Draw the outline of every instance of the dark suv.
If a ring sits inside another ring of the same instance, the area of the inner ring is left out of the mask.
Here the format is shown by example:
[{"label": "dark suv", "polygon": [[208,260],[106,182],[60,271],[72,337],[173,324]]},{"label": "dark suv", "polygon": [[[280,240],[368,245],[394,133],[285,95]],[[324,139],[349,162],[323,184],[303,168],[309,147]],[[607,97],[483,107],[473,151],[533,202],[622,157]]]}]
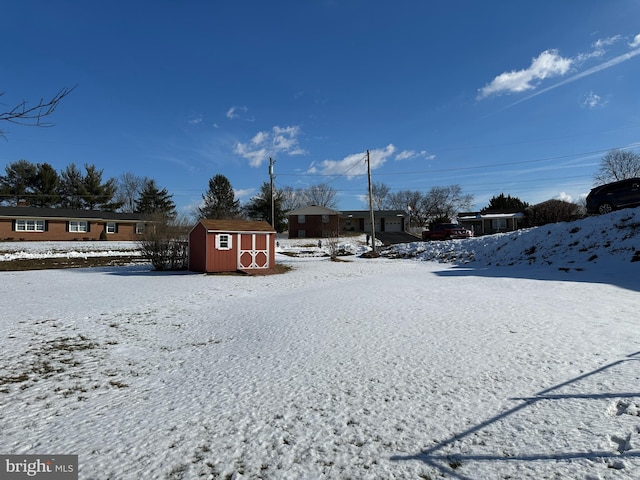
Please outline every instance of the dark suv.
[{"label": "dark suv", "polygon": [[640,205],[640,178],[631,178],[599,186],[592,189],[586,198],[586,208],[588,213],[606,214],[618,208],[631,207]]}]

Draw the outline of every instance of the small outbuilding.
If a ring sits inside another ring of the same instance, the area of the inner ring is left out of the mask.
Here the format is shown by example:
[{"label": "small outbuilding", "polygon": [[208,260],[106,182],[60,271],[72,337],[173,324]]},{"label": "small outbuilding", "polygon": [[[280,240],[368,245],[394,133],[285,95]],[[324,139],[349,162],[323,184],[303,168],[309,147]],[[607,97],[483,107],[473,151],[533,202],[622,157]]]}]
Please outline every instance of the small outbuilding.
[{"label": "small outbuilding", "polygon": [[189,270],[198,272],[215,273],[239,271],[250,272],[265,272],[275,267],[275,243],[276,233],[270,224],[264,221],[228,220],[218,220],[202,219],[189,231]]}]

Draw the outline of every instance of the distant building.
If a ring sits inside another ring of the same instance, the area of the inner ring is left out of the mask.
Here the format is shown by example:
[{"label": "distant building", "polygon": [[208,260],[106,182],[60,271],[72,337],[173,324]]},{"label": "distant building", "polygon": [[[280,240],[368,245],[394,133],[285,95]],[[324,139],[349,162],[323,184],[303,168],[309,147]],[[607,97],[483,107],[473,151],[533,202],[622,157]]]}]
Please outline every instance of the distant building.
[{"label": "distant building", "polygon": [[0,207],[0,241],[62,241],[85,240],[132,241],[140,239],[150,221],[148,215],[136,213],[125,213],[53,208],[43,208],[27,206]]},{"label": "distant building", "polygon": [[311,205],[288,212],[288,238],[324,238],[332,236],[340,230],[340,212],[324,207],[315,205]]},{"label": "distant building", "polygon": [[464,212],[458,214],[458,223],[473,232],[475,236],[513,231],[523,228],[526,215],[524,212],[500,213]]},{"label": "distant building", "polygon": [[[405,221],[406,213],[401,210],[382,210],[380,211],[374,211],[375,232],[388,232],[393,233],[405,231]],[[345,211],[341,212],[341,223],[343,226],[342,231],[350,231],[370,233],[372,231],[371,226],[371,216],[369,210],[356,210],[352,211]]]},{"label": "distant building", "polygon": [[[289,227],[288,238],[325,238],[330,237],[337,233],[372,233],[371,217],[369,210],[339,211],[316,205],[310,205],[287,213]],[[403,232],[405,228],[405,212],[398,210],[374,211],[375,232]]]}]

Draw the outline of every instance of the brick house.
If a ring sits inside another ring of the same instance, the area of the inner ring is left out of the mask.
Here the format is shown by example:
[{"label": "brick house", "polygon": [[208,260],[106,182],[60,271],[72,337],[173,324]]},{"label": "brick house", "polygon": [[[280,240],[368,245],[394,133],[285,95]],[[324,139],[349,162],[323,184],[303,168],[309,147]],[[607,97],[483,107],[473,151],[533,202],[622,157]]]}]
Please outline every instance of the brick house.
[{"label": "brick house", "polygon": [[485,213],[477,212],[465,212],[458,214],[458,223],[470,230],[477,236],[498,233],[514,231],[524,227],[526,216],[524,212]]},{"label": "brick house", "polygon": [[288,219],[288,238],[325,238],[333,236],[335,233],[340,231],[340,223],[341,213],[325,207],[314,205],[309,206],[294,210],[287,213]]},{"label": "brick house", "polygon": [[100,211],[33,207],[29,206],[22,206],[12,207],[0,206],[0,241],[63,241],[86,240],[134,241],[140,239],[145,227],[151,222],[146,214],[132,213],[104,212]]},{"label": "brick house", "polygon": [[[372,232],[370,211],[366,210],[348,211],[337,211],[321,206],[312,205],[288,212],[288,238],[327,238],[333,236],[336,232],[343,233],[368,233]],[[374,211],[375,232],[405,232],[405,212],[398,210]]]}]

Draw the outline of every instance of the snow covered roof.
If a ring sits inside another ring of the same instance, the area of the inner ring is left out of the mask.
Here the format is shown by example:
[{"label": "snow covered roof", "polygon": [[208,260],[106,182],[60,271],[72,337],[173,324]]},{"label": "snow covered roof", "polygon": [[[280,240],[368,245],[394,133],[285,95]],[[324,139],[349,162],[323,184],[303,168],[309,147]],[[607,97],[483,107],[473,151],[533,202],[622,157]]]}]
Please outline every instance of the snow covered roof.
[{"label": "snow covered roof", "polygon": [[457,217],[459,221],[464,220],[476,220],[487,219],[510,218],[525,218],[525,212],[503,213],[479,213],[469,213],[461,214]]}]

